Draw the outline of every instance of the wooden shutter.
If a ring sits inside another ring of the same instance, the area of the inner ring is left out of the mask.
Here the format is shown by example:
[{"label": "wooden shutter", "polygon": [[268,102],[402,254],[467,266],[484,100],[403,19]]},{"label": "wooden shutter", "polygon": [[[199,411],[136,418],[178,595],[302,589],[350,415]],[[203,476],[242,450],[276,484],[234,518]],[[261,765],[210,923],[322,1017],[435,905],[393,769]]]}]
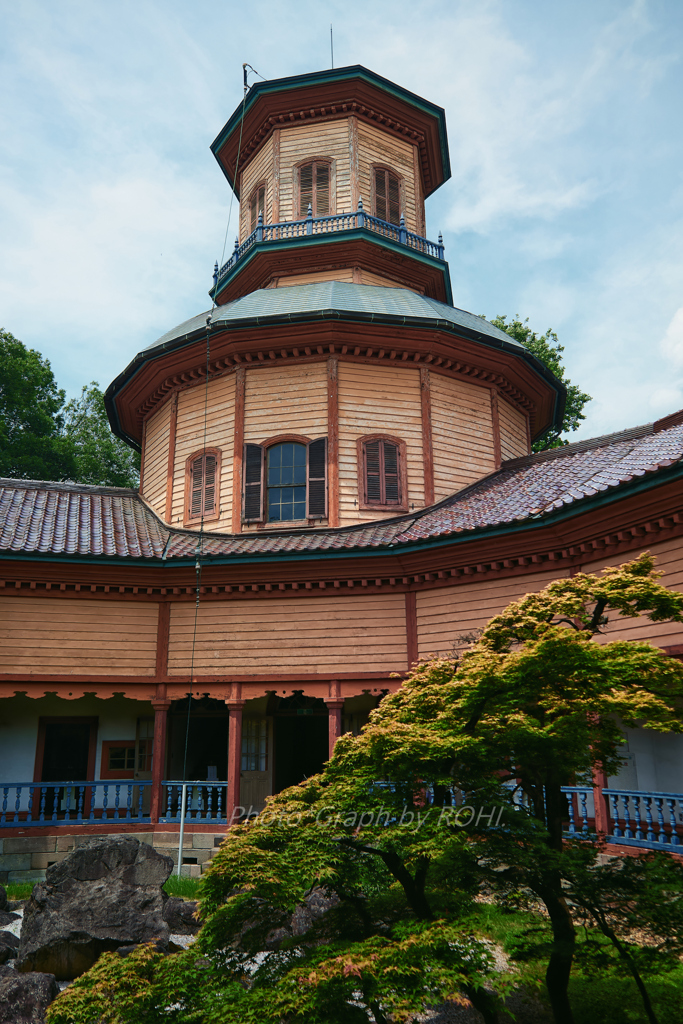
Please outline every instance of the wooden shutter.
[{"label": "wooden shutter", "polygon": [[383,169],[375,168],[375,205],[374,216],[393,224],[400,224],[400,182],[398,177]]},{"label": "wooden shutter", "polygon": [[190,479],[187,515],[187,519],[198,519],[208,516],[215,516],[218,502],[218,479],[219,457],[215,452],[208,452],[193,459],[190,466]]},{"label": "wooden shutter", "polygon": [[319,163],[315,165],[315,203],[313,211],[315,217],[320,217],[328,216],[330,212],[330,168],[328,164]]},{"label": "wooden shutter", "polygon": [[244,521],[260,521],[263,517],[263,473],[264,451],[260,445],[246,443],[244,447],[244,484],[243,515]]},{"label": "wooden shutter", "polygon": [[258,215],[263,214],[265,220],[265,188],[263,185],[253,194],[250,206],[250,229],[252,233],[256,229],[258,222]]},{"label": "wooden shutter", "polygon": [[366,501],[369,503],[382,503],[381,470],[380,440],[369,442],[365,445],[365,463]]},{"label": "wooden shutter", "polygon": [[323,518],[327,515],[327,439],[323,437],[309,443],[308,448],[308,508],[307,513],[308,517]]},{"label": "wooden shutter", "polygon": [[205,455],[204,478],[204,496],[203,515],[210,516],[214,514],[216,509],[217,457],[213,454],[209,453]]},{"label": "wooden shutter", "polygon": [[401,482],[400,449],[398,444],[387,440],[379,439],[364,443],[364,470],[365,504],[385,505],[401,505]]},{"label": "wooden shutter", "polygon": [[191,468],[191,478],[190,497],[188,514],[188,518],[200,518],[202,514],[203,480],[204,478],[204,456],[202,455],[193,460]]},{"label": "wooden shutter", "polygon": [[[300,218],[306,218],[309,204],[313,205],[313,184],[314,164],[312,163],[301,167],[299,172]],[[315,209],[312,214],[315,215]]]}]

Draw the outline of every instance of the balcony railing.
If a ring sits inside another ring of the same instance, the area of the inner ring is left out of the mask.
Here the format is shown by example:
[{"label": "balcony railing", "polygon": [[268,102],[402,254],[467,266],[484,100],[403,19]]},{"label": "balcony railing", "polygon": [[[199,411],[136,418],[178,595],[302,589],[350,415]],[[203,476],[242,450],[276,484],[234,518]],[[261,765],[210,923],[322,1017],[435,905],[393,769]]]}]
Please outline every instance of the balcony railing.
[{"label": "balcony railing", "polygon": [[440,233],[437,244],[406,229],[404,216],[398,226],[367,214],[360,198],[358,208],[355,212],[335,214],[323,217],[313,217],[312,209],[309,204],[307,217],[300,220],[271,224],[263,224],[263,215],[259,214],[257,228],[240,244],[237,238],[232,256],[220,269],[216,265],[214,273],[214,288],[222,282],[255,245],[262,243],[285,241],[310,236],[328,235],[352,230],[363,229],[404,246],[414,251],[444,261],[444,245]]},{"label": "balcony railing", "polygon": [[149,803],[152,781],[99,781],[74,781],[0,784],[1,809],[0,814],[0,827],[80,825],[120,822],[150,823]]},{"label": "balcony railing", "polygon": [[[681,847],[683,853],[683,793],[650,792],[611,788],[602,789],[602,797],[607,799],[609,812],[609,830],[606,838],[608,842],[622,845],[658,849],[665,847]],[[588,787],[569,787],[563,787],[563,792],[568,796],[569,814],[569,835],[591,836],[596,832],[593,823],[595,817],[594,798],[595,789]]]},{"label": "balcony railing", "polygon": [[210,822],[227,825],[228,820],[226,807],[227,803],[227,782],[210,782],[198,781],[185,783],[173,781],[162,782],[165,791],[161,812],[160,823],[180,823],[182,815],[182,794],[183,784],[187,787],[186,800],[185,823],[201,823]]}]

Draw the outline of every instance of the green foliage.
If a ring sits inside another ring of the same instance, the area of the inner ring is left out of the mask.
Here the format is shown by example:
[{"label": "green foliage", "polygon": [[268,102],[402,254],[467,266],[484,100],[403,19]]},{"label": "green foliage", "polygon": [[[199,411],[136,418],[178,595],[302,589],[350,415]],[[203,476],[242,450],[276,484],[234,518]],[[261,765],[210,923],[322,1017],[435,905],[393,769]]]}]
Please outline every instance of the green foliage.
[{"label": "green foliage", "polygon": [[561,429],[557,432],[553,427],[533,443],[533,451],[539,451],[564,445],[569,443],[559,435],[577,429],[585,418],[584,409],[591,398],[567,378],[562,355],[565,346],[560,345],[557,335],[550,328],[543,334],[536,334],[529,326],[529,320],[521,321],[518,317],[508,322],[507,317],[500,315],[489,321],[495,326],[504,331],[520,343],[537,357],[566,387],[566,403]]},{"label": "green foliage", "polygon": [[2,883],[5,889],[9,900],[21,900],[29,898],[36,883],[34,882],[25,882],[21,883]]},{"label": "green foliage", "polygon": [[191,900],[198,900],[200,893],[201,879],[188,876],[177,876],[174,871],[163,886],[164,891],[169,895],[183,898]]},{"label": "green foliage", "polygon": [[62,411],[65,396],[64,391],[58,388],[49,362],[37,352],[27,348],[9,332],[0,329],[0,476],[42,480],[64,480],[73,478],[76,471],[76,463],[72,443],[62,433],[63,422]]},{"label": "green foliage", "polygon": [[73,444],[76,463],[76,479],[81,483],[137,488],[139,482],[140,456],[113,434],[110,428],[104,404],[104,395],[95,381],[83,386],[80,397],[68,401],[64,410],[64,434]]},{"label": "green foliage", "polygon": [[84,386],[80,396],[65,403],[65,392],[57,386],[49,361],[4,330],[0,330],[0,476],[22,479],[80,482],[90,484],[137,488],[138,484],[140,457],[111,432],[104,407],[104,396],[96,382]]}]

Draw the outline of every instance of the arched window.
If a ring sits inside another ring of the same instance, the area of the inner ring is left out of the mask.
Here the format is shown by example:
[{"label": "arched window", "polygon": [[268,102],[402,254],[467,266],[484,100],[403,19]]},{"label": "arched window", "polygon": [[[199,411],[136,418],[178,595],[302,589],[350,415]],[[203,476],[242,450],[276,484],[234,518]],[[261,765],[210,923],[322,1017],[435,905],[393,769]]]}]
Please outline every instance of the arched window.
[{"label": "arched window", "polygon": [[323,437],[312,441],[297,435],[281,435],[263,444],[247,443],[244,448],[243,518],[245,522],[281,522],[320,518],[327,515],[327,439]]},{"label": "arched window", "polygon": [[187,460],[186,471],[185,521],[188,522],[218,518],[219,510],[218,504],[219,498],[220,450],[216,449],[209,449],[205,451],[196,453]]},{"label": "arched window", "polygon": [[331,209],[331,170],[329,162],[316,160],[299,167],[299,218],[306,218],[309,205],[312,209],[312,217],[318,217],[329,216]]},{"label": "arched window", "polygon": [[360,507],[368,509],[407,510],[406,465],[406,443],[397,438],[384,435],[371,435],[358,440],[358,456]]},{"label": "arched window", "polygon": [[400,204],[400,179],[388,169],[375,167],[374,172],[374,199],[373,208],[374,216],[392,224],[399,224],[401,215]]},{"label": "arched window", "polygon": [[250,203],[250,232],[252,232],[257,228],[259,213],[263,216],[265,222],[265,199],[266,189],[265,184],[261,184],[253,191]]}]

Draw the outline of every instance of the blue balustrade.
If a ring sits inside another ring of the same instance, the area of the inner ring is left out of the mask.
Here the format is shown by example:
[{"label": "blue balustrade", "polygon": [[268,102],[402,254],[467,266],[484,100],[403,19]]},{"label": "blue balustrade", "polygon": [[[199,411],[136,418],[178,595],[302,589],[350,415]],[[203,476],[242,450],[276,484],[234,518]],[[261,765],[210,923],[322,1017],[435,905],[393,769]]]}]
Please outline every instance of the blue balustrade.
[{"label": "blue balustrade", "polygon": [[334,214],[322,217],[313,217],[311,204],[304,219],[270,224],[263,224],[263,215],[259,214],[257,227],[240,245],[237,238],[232,256],[220,269],[214,268],[214,287],[224,279],[255,244],[290,240],[315,235],[324,235],[358,229],[366,230],[427,256],[444,261],[443,239],[440,234],[437,244],[406,229],[403,215],[399,226],[367,214],[360,199],[357,211]]},{"label": "blue balustrade", "polygon": [[[198,780],[184,783],[187,787],[187,804],[185,818],[186,822],[227,824],[227,781],[208,781]],[[166,781],[161,784],[165,789],[165,797],[162,801],[163,815],[159,821],[166,823],[180,823],[182,802],[182,782]]]},{"label": "blue balustrade", "polygon": [[95,781],[72,781],[0,784],[0,827],[89,824],[98,824],[116,821],[139,823],[149,823],[151,819],[144,807],[144,793],[153,786],[151,781]]},{"label": "blue balustrade", "polygon": [[[652,849],[683,847],[683,793],[650,792],[612,788],[604,788],[601,794],[607,799],[610,813],[610,827],[606,839],[610,842]],[[591,787],[574,787],[568,786],[561,789],[568,797],[568,835],[582,834],[586,836],[595,834],[594,827],[589,826],[589,819],[594,817],[593,804],[594,792]]]}]

